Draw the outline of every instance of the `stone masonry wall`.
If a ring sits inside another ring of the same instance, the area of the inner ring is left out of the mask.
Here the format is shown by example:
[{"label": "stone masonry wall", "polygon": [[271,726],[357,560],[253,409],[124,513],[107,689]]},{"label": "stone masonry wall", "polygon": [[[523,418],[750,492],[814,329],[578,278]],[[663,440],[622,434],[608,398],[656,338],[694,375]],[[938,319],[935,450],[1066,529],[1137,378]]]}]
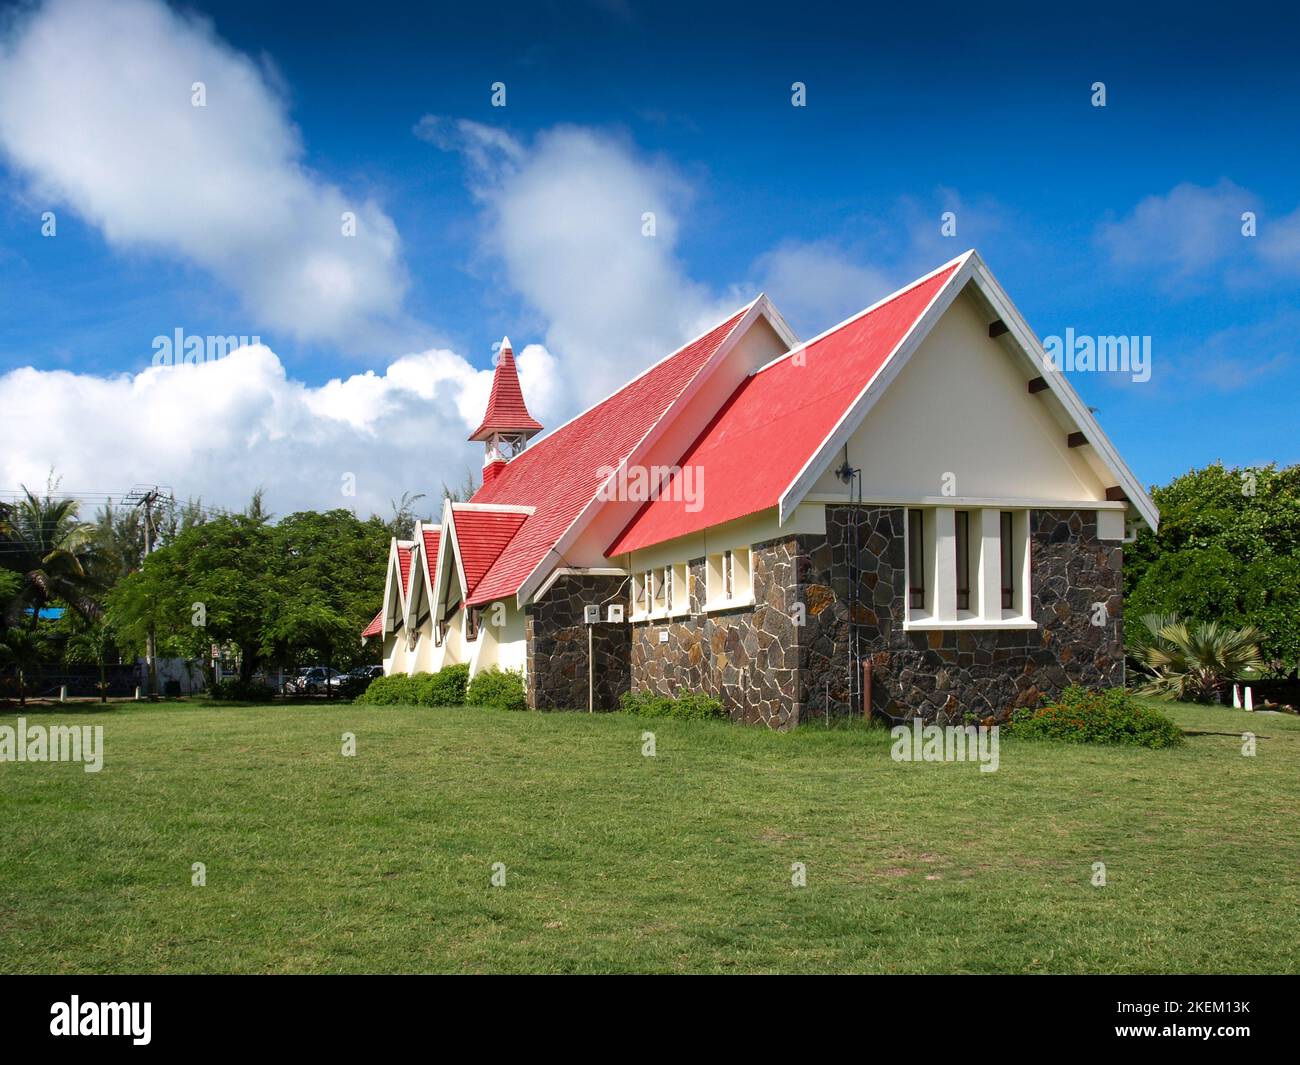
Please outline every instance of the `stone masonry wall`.
[{"label": "stone masonry wall", "polygon": [[719,699],[734,719],[782,728],[797,721],[799,692],[797,631],[792,622],[798,597],[796,578],[798,546],[794,537],[753,545],[751,552],[754,605],[703,614],[705,591],[705,558],[693,560],[688,565],[690,613],[669,619],[634,623],[632,634],[631,682],[634,689],[672,696],[680,689],[703,692]]},{"label": "stone masonry wall", "polygon": [[[1098,540],[1095,511],[1032,511],[1030,515],[1031,613],[1039,628],[1022,630],[904,632],[904,511],[894,507],[863,507],[857,517],[862,548],[857,611],[861,645],[873,662],[873,712],[901,720],[919,714],[926,720],[962,724],[970,712],[982,719],[1004,719],[1016,706],[1036,704],[1042,694],[1054,694],[1070,683],[1104,687],[1124,684],[1121,583],[1122,547]],[[827,535],[800,535],[798,555],[799,593],[807,607],[807,623],[800,633],[800,700],[805,717],[850,712],[849,673],[850,524],[858,507],[827,507]],[[1092,624],[1097,602],[1105,604],[1107,619],[1102,626]]]},{"label": "stone masonry wall", "polygon": [[[534,709],[586,709],[588,704],[588,627],[584,622],[584,605],[599,604],[604,619],[609,603],[623,603],[627,607],[627,577],[612,575],[571,574],[560,576],[542,598],[528,606],[525,620],[527,644],[527,690],[529,706]],[[629,624],[614,625],[602,620],[593,630],[595,709],[617,710],[622,693],[629,690],[631,653]]]}]

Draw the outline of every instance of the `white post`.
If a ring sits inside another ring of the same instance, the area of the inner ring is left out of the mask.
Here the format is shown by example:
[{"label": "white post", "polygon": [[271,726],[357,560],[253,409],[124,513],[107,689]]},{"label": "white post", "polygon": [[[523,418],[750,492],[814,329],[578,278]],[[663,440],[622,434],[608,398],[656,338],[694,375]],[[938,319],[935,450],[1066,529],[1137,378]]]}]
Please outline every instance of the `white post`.
[{"label": "white post", "polygon": [[59,699],[60,703],[66,702],[67,693],[67,689],[66,685],[60,687],[60,692]]},{"label": "white post", "polygon": [[140,701],[141,695],[141,690],[139,686],[135,686],[134,701]]},{"label": "white post", "polygon": [[1240,686],[1234,683],[1232,691],[1233,693],[1233,702],[1232,704],[1234,709],[1240,709],[1242,706],[1241,693]]},{"label": "white post", "polygon": [[589,714],[594,712],[594,673],[593,650],[593,633],[594,625],[588,625],[588,648]]},{"label": "white post", "polygon": [[1247,711],[1253,711],[1253,693],[1250,686],[1245,686],[1245,698],[1244,709]]}]

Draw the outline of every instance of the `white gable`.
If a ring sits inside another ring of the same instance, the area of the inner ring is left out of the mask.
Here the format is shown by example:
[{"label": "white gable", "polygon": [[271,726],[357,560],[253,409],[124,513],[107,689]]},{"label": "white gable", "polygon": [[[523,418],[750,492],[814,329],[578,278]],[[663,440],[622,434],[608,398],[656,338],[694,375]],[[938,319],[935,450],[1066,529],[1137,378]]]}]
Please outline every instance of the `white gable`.
[{"label": "white gable", "polygon": [[[1064,418],[1061,406],[1044,393],[1030,394],[1026,385],[1032,373],[1022,360],[988,335],[988,315],[968,288],[951,303],[848,441],[849,464],[862,470],[863,499],[910,500],[951,495],[969,499],[1104,501],[1107,486],[1086,457],[1084,448],[1068,448],[1067,436],[1075,427]],[[834,474],[837,462],[819,477],[812,490],[815,498],[846,495],[846,486]]]}]

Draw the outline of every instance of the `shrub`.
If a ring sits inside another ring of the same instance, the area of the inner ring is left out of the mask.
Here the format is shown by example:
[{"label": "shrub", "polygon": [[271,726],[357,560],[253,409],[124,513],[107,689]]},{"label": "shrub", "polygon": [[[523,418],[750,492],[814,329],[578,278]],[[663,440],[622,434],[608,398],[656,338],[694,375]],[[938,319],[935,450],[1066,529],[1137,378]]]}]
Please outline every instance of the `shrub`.
[{"label": "shrub", "polygon": [[527,708],[527,703],[522,671],[517,669],[503,670],[493,668],[479,673],[469,681],[464,701],[469,705],[498,707],[511,710],[523,710]]},{"label": "shrub", "polygon": [[1013,736],[1062,740],[1066,742],[1134,745],[1152,748],[1166,748],[1183,742],[1180,729],[1166,716],[1137,702],[1123,688],[1098,691],[1073,686],[1066,689],[1055,700],[1045,700],[1045,705],[1035,708],[1022,708],[1013,712],[1008,730]]},{"label": "shrub", "polygon": [[621,705],[624,712],[642,717],[696,720],[728,718],[727,714],[719,700],[698,692],[685,692],[680,689],[675,697],[662,696],[647,692],[626,691],[621,698]]},{"label": "shrub", "polygon": [[1158,698],[1220,703],[1231,682],[1263,670],[1264,661],[1258,647],[1260,633],[1251,626],[1235,629],[1215,621],[1190,624],[1182,622],[1173,614],[1149,614],[1141,618],[1145,632],[1139,630],[1130,638],[1129,649],[1150,677],[1138,690],[1140,694]]},{"label": "shrub", "polygon": [[415,693],[415,701],[422,706],[460,706],[465,704],[467,687],[469,679],[469,666],[465,664],[452,664],[432,674],[421,674],[416,678]]},{"label": "shrub", "polygon": [[418,674],[414,676],[408,676],[403,673],[375,678],[361,695],[356,698],[355,703],[369,705],[411,705],[416,703],[417,685],[430,674]]},{"label": "shrub", "polygon": [[242,682],[239,678],[214,682],[208,689],[208,697],[214,700],[252,701],[266,702],[276,693],[259,681]]}]

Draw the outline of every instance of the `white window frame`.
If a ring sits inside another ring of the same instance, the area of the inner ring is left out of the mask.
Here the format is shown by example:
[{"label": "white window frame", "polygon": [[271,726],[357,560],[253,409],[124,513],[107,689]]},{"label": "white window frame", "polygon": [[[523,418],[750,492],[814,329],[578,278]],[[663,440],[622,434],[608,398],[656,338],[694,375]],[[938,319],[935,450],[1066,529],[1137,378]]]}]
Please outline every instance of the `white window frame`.
[{"label": "white window frame", "polygon": [[[950,629],[1031,629],[1038,628],[1030,613],[1030,574],[1029,512],[1022,506],[969,506],[956,499],[950,507],[930,506],[908,507],[904,509],[904,630]],[[1012,513],[1014,584],[1015,598],[1011,608],[1003,608],[1001,574],[1002,544],[1002,512]],[[957,512],[968,512],[967,557],[970,595],[969,608],[957,608]],[[922,584],[925,604],[919,608],[912,605],[913,544],[911,515],[917,511],[922,514]]]}]

